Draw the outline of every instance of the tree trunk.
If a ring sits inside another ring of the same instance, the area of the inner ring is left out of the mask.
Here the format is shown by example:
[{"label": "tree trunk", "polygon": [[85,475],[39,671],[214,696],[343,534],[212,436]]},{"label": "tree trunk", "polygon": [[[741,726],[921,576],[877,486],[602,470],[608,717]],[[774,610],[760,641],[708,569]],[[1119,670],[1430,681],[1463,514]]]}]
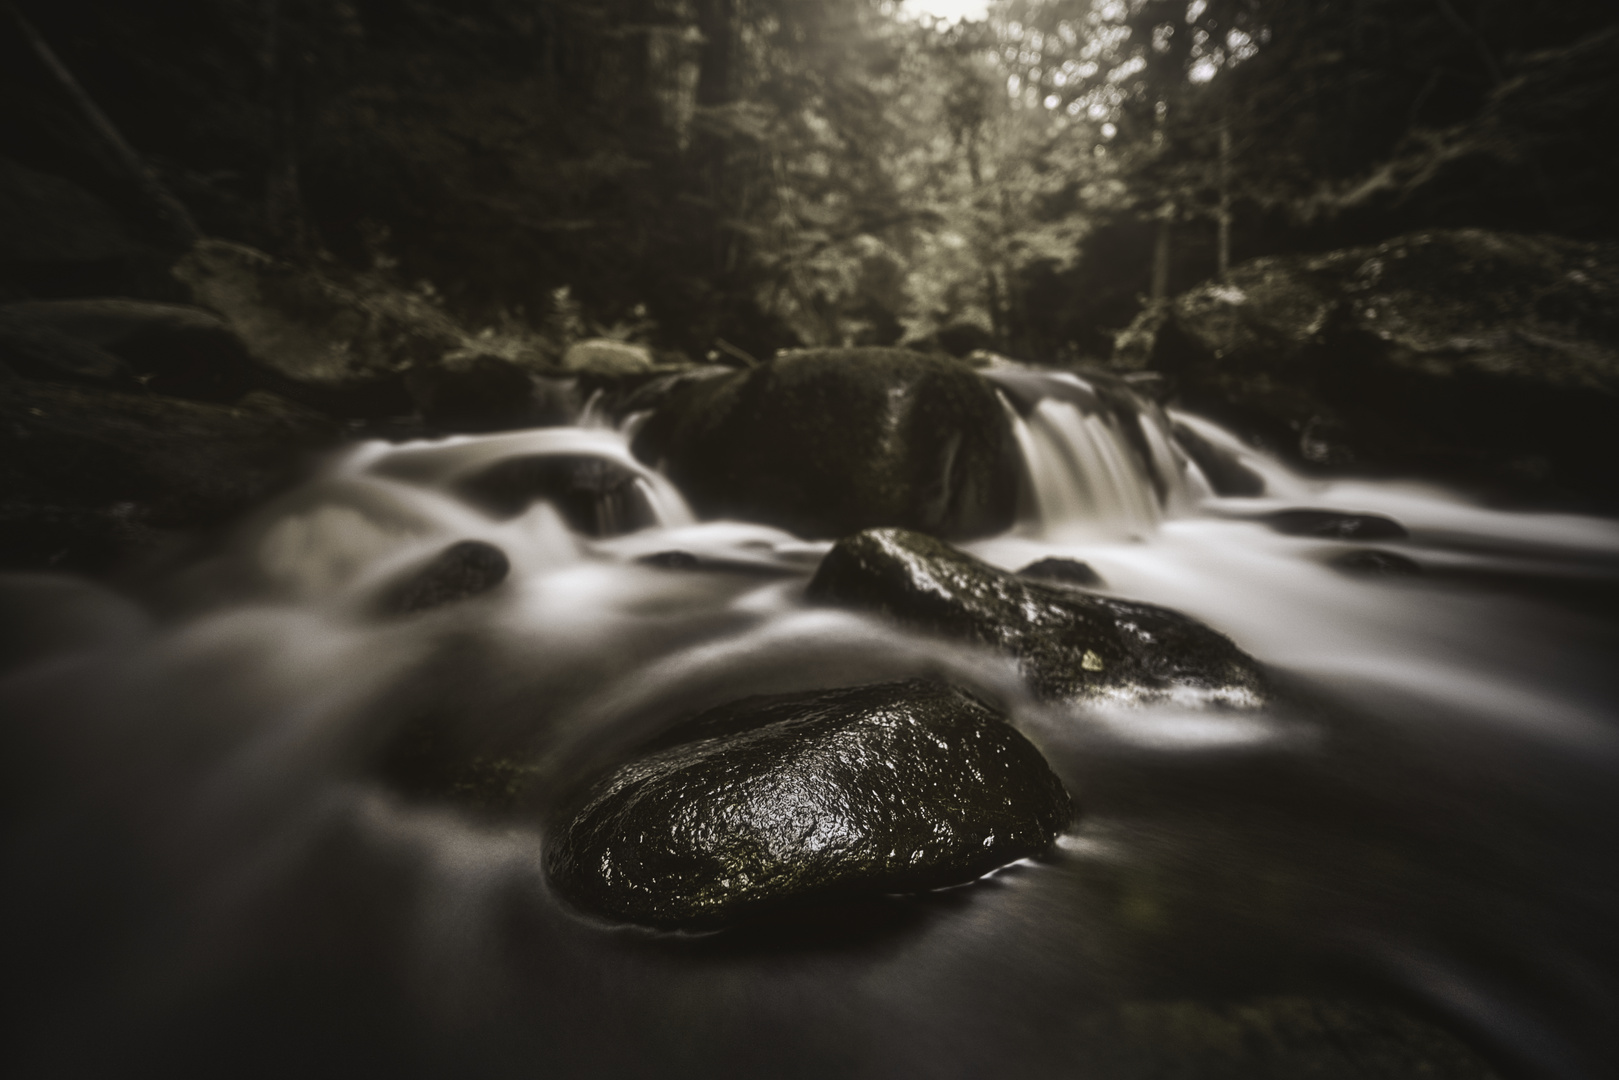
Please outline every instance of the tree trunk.
[{"label": "tree trunk", "polygon": [[269,141],[270,157],[265,183],[265,225],[269,234],[284,251],[299,252],[306,248],[308,240],[301,195],[297,133],[298,91],[295,65],[287,63],[286,35],[280,0],[263,0],[263,35],[260,59],[270,124]]},{"label": "tree trunk", "polygon": [[1150,300],[1157,302],[1168,299],[1171,253],[1172,255],[1172,231],[1175,209],[1173,203],[1167,203],[1159,210],[1152,274]]},{"label": "tree trunk", "polygon": [[167,188],[139,154],[123,137],[35,28],[15,6],[6,3],[5,8],[36,56],[71,101],[83,120],[130,179],[143,200],[162,223],[178,245],[188,248],[201,238],[201,231],[187,208]]},{"label": "tree trunk", "polygon": [[1217,274],[1222,280],[1227,276],[1231,259],[1231,227],[1232,223],[1231,196],[1231,185],[1232,143],[1228,119],[1222,116],[1219,134],[1219,197],[1217,253]]}]

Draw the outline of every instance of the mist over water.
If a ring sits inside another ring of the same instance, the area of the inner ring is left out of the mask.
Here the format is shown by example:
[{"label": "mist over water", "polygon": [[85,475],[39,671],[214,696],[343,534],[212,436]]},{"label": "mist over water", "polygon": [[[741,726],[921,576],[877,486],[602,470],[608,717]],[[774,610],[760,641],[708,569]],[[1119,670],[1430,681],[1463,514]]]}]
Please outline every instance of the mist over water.
[{"label": "mist over water", "polygon": [[[828,548],[758,524],[696,521],[676,489],[630,455],[624,435],[599,425],[353,448],[135,601],[71,578],[9,578],[4,589],[21,633],[0,691],[8,736],[6,864],[13,982],[27,989],[15,1036],[33,1075],[186,1074],[227,1061],[233,1075],[387,1070],[398,1075],[1070,1076],[1097,1035],[1084,1019],[1128,1002],[1307,994],[1387,1000],[1456,1029],[1503,1067],[1545,1077],[1601,1077],[1619,1058],[1619,942],[1615,935],[1619,522],[1488,509],[1434,487],[1299,478],[1200,418],[1105,404],[1085,379],[1045,375],[1027,400],[1003,383],[1026,473],[1019,526],[965,548],[1007,570],[1053,555],[1085,561],[1112,595],[1170,606],[1211,624],[1275,671],[1283,703],[1262,712],[1037,704],[1004,658],[803,601],[803,586]],[[555,899],[541,873],[544,812],[586,776],[686,714],[749,694],[848,685],[916,674],[957,681],[1005,707],[1073,793],[1082,813],[1048,859],[1015,864],[973,885],[783,927],[709,935],[659,934],[598,924]],[[401,790],[379,764],[404,727],[425,716],[451,718],[469,746],[522,757],[530,800],[516,817],[491,816]],[[502,518],[467,500],[466,479],[506,460],[560,455],[601,459],[625,471],[656,524],[618,535],[623,505],[582,532],[550,501]],[[492,543],[510,559],[509,576],[483,596],[402,617],[380,612],[378,599],[452,543]],[[1367,544],[1277,533],[1262,515],[1298,507],[1388,515],[1411,535]],[[1265,495],[1224,498],[1174,441],[1170,424],[1183,423],[1263,478]],[[1420,574],[1354,574],[1333,561],[1368,546],[1413,560]]]}]

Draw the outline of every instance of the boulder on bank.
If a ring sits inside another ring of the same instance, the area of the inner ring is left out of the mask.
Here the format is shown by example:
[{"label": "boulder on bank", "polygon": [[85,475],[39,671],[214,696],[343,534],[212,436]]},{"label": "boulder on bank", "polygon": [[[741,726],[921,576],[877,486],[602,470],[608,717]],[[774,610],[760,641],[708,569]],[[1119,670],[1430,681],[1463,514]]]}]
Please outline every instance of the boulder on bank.
[{"label": "boulder on bank", "polygon": [[811,599],[881,614],[912,628],[1001,649],[1013,656],[1036,694],[1053,699],[1140,702],[1158,700],[1192,701],[1230,707],[1254,707],[1268,699],[1267,681],[1259,664],[1219,633],[1178,612],[1146,604],[1122,601],[1041,583],[1004,572],[931,537],[899,529],[869,530],[839,541],[824,558],[807,591]]},{"label": "boulder on bank", "polygon": [[[256,366],[241,340],[215,314],[189,305],[116,298],[16,302],[0,307],[0,328],[38,345],[37,368],[26,372],[41,378],[62,375],[124,381],[131,376],[150,392],[166,396],[225,402],[236,400],[257,383]],[[110,370],[104,360],[92,370],[87,363],[94,353],[113,358],[118,369]]]},{"label": "boulder on bank", "polygon": [[1010,427],[994,391],[977,373],[959,361],[896,349],[855,348],[806,350],[782,354],[754,369],[680,383],[657,407],[635,438],[634,451],[641,460],[662,467],[703,517],[758,521],[807,537],[833,537],[876,526],[899,526],[948,537],[984,535],[1009,528],[1014,520],[1018,473]]},{"label": "boulder on bank", "polygon": [[607,377],[623,376],[649,372],[654,368],[654,357],[648,347],[614,339],[598,338],[576,342],[567,349],[562,360],[562,367],[569,372]]},{"label": "boulder on bank", "polygon": [[559,825],[547,860],[551,881],[577,907],[616,919],[652,926],[712,926],[772,908],[871,894],[918,891],[967,882],[998,866],[1045,851],[1073,814],[1069,797],[1038,751],[990,707],[957,687],[915,680],[891,684],[748,698],[710,710],[661,738],[645,754],[610,771],[585,793]]},{"label": "boulder on bank", "polygon": [[1174,378],[1180,403],[1233,425],[1302,465],[1430,475],[1511,490],[1581,495],[1606,505],[1614,502],[1611,469],[1619,422],[1619,249],[1553,237],[1466,229],[1421,231],[1377,246],[1320,254],[1255,259],[1143,316],[1121,339],[1115,362],[1128,367],[1150,367]]},{"label": "boulder on bank", "polygon": [[81,385],[57,384],[0,378],[0,517],[5,521],[2,569],[106,570],[147,542],[155,530],[189,530],[210,528],[253,506],[297,477],[307,456],[336,444],[341,433],[336,426],[265,394],[250,395],[235,407]]}]

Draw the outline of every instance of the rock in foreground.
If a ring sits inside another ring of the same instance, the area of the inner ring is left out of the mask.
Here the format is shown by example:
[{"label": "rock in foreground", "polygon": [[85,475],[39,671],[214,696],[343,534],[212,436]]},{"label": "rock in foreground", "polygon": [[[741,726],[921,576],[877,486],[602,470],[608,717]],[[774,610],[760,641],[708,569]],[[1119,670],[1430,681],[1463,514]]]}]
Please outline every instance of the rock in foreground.
[{"label": "rock in foreground", "polygon": [[869,530],[840,541],[826,556],[807,590],[811,599],[881,613],[910,627],[999,648],[1013,655],[1035,692],[1046,698],[1128,701],[1186,700],[1240,707],[1260,705],[1268,694],[1260,665],[1220,634],[1186,616],[1164,608],[1091,595],[1026,579],[1000,570],[932,538],[898,529]]},{"label": "rock in foreground", "polygon": [[748,698],[708,711],[653,744],[648,753],[613,770],[591,788],[557,831],[547,865],[554,885],[579,907],[608,917],[651,926],[712,926],[767,909],[865,894],[918,891],[970,881],[991,869],[1044,851],[1072,816],[1071,800],[1038,751],[993,710],[961,689],[915,680],[892,684]]}]

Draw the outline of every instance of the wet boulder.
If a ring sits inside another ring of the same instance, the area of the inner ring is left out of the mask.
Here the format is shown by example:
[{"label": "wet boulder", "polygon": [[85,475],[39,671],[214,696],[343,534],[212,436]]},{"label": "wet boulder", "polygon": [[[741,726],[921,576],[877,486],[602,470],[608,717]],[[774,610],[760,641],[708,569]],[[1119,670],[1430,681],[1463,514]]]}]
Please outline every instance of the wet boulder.
[{"label": "wet boulder", "polygon": [[1131,702],[1170,700],[1246,708],[1264,703],[1269,693],[1261,666],[1224,636],[1186,616],[1164,608],[1078,592],[1004,572],[935,539],[900,529],[868,530],[838,542],[823,560],[807,591],[812,600],[881,614],[909,627],[1002,650],[1014,657],[1035,693],[1050,699]]},{"label": "wet boulder", "polygon": [[1114,362],[1170,375],[1182,406],[1227,423],[1303,467],[1431,476],[1524,495],[1575,496],[1594,504],[1614,504],[1609,463],[1619,451],[1619,248],[1547,236],[1463,229],[1423,231],[1371,246],[1320,254],[1266,257],[1233,267],[1226,279],[1201,286],[1144,315],[1121,339]]},{"label": "wet boulder", "polygon": [[515,517],[536,501],[548,501],[575,532],[597,537],[617,536],[657,524],[657,512],[634,470],[606,458],[580,454],[513,456],[462,480],[456,488],[464,498],[499,518]]},{"label": "wet boulder", "polygon": [[775,908],[883,893],[912,892],[968,882],[997,867],[1045,851],[1072,816],[1071,800],[1038,751],[997,712],[962,689],[915,679],[891,684],[746,698],[708,711],[663,736],[638,757],[606,773],[564,813],[548,855],[548,871],[555,887],[583,911],[650,926],[712,926]]},{"label": "wet boulder", "polygon": [[1373,540],[1402,539],[1408,537],[1408,532],[1399,522],[1382,515],[1352,513],[1328,510],[1300,508],[1278,511],[1263,515],[1262,520],[1273,530],[1283,535],[1341,540]]},{"label": "wet boulder", "polygon": [[1029,564],[1017,572],[1019,577],[1055,584],[1088,588],[1105,586],[1103,579],[1087,562],[1065,558],[1047,557]]},{"label": "wet boulder", "polygon": [[426,563],[386,589],[381,599],[380,607],[385,614],[404,615],[435,609],[488,592],[506,579],[511,568],[508,558],[499,547],[482,541],[462,541],[451,545]]},{"label": "wet boulder", "polygon": [[807,537],[831,538],[874,526],[899,526],[948,537],[984,535],[1011,527],[1019,474],[1010,427],[994,391],[979,374],[957,360],[894,349],[810,349],[785,353],[751,370],[683,382],[658,404],[635,438],[634,451],[641,460],[663,468],[702,516],[757,521]]},{"label": "wet boulder", "polygon": [[1328,560],[1328,565],[1335,569],[1348,574],[1360,576],[1415,576],[1423,573],[1422,565],[1405,555],[1377,549],[1357,549],[1337,555]]}]

